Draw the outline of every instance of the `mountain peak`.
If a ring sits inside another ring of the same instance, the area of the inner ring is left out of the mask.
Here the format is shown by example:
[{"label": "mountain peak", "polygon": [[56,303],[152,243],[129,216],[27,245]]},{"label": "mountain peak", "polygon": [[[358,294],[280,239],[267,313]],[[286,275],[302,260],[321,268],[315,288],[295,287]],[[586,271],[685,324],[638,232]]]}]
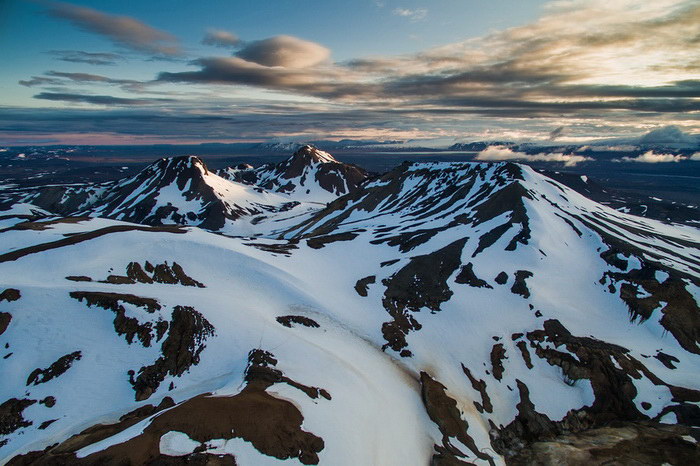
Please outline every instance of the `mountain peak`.
[{"label": "mountain peak", "polygon": [[200,172],[205,175],[209,174],[209,171],[206,165],[199,157],[192,155],[185,155],[187,156],[169,157],[160,159],[149,167],[154,169],[164,174],[172,171],[176,172],[189,171],[193,169],[199,169]]},{"label": "mountain peak", "polygon": [[302,161],[307,164],[312,163],[316,164],[321,163],[339,163],[331,154],[320,150],[313,145],[307,144],[298,149],[291,157],[289,160],[292,164],[296,161]]}]

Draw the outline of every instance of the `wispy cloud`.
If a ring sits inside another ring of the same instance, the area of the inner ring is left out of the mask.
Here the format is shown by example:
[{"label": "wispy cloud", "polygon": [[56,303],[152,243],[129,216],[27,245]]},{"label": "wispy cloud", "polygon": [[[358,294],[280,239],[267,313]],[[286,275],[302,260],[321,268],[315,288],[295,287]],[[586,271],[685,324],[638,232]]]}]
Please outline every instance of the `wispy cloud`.
[{"label": "wispy cloud", "polygon": [[581,162],[593,160],[592,158],[574,154],[552,153],[544,153],[530,154],[522,152],[518,152],[504,146],[490,146],[475,155],[476,160],[485,161],[509,161],[514,160],[534,162],[551,162],[562,163],[567,167],[574,166]]},{"label": "wispy cloud", "polygon": [[116,85],[121,86],[123,90],[133,92],[142,92],[149,83],[136,80],[127,79],[113,78],[106,76],[88,73],[73,72],[47,71],[44,76],[34,76],[30,79],[26,80],[20,80],[18,83],[26,87],[55,86],[70,84],[97,84]]},{"label": "wispy cloud", "polygon": [[215,29],[209,29],[204,37],[202,41],[203,44],[226,48],[235,47],[239,46],[241,42],[240,38],[236,35],[228,31]]},{"label": "wispy cloud", "polygon": [[128,16],[114,15],[101,12],[95,9],[62,2],[51,2],[48,8],[48,13],[55,18],[67,20],[80,29],[106,37],[117,45],[143,53],[159,56],[172,57],[182,53],[176,37],[166,32],[154,28],[134,18]]},{"label": "wispy cloud", "polygon": [[33,97],[44,100],[94,104],[99,105],[116,106],[146,105],[166,102],[170,102],[170,99],[145,99],[123,98],[105,95],[93,95],[66,93],[41,92]]},{"label": "wispy cloud", "polygon": [[52,50],[47,53],[51,55],[57,59],[63,61],[75,63],[82,63],[94,65],[115,65],[119,62],[123,61],[124,57],[118,54],[102,52],[89,52],[73,50]]},{"label": "wispy cloud", "polygon": [[424,8],[409,9],[409,8],[399,8],[392,9],[392,14],[396,16],[406,17],[412,21],[420,21],[426,18],[428,14],[428,10]]}]

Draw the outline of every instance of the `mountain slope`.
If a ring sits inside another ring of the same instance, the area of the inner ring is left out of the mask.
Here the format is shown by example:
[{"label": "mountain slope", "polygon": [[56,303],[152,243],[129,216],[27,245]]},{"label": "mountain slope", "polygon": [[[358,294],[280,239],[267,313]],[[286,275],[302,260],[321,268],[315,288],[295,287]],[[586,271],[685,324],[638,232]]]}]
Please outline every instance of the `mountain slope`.
[{"label": "mountain slope", "polygon": [[84,463],[185,464],[197,461],[224,464],[317,464],[527,464],[557,457],[581,464],[610,461],[623,451],[637,462],[687,464],[698,455],[697,438],[700,355],[700,232],[694,228],[657,222],[623,214],[593,202],[557,182],[518,164],[405,164],[300,220],[279,238],[231,238],[194,228],[151,227],[101,219],[8,216],[0,233],[0,276],[8,277],[0,304],[0,345],[6,345],[1,360],[0,417],[4,438],[0,454],[14,464]]}]

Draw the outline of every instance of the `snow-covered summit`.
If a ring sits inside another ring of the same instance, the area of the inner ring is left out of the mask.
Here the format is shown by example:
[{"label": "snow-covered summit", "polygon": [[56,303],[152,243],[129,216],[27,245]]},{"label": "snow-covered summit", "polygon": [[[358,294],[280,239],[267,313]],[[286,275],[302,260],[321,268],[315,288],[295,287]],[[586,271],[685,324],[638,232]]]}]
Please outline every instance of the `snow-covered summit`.
[{"label": "snow-covered summit", "polygon": [[284,194],[293,199],[321,203],[327,203],[343,195],[355,191],[368,175],[365,170],[357,166],[340,162],[327,152],[322,151],[311,145],[304,145],[291,156],[280,163],[271,163],[255,169],[248,169],[240,166],[222,170],[218,173],[225,178],[256,185],[268,190]]}]

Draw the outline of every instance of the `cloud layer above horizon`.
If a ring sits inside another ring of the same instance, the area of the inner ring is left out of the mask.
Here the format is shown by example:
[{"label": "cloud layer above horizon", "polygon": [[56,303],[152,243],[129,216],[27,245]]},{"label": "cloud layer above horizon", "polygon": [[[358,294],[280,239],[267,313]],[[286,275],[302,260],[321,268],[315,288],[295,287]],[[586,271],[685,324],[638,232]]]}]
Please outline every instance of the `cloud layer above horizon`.
[{"label": "cloud layer above horizon", "polygon": [[[333,60],[329,47],[300,37],[282,34],[256,40],[239,37],[234,31],[203,27],[200,44],[213,47],[193,54],[175,35],[148,25],[136,18],[110,14],[68,3],[48,3],[47,13],[84,31],[104,37],[125,53],[77,50],[46,50],[60,61],[85,65],[105,66],[123,62],[130,53],[142,56],[154,71],[151,79],[57,70],[19,80],[21,86],[39,88],[34,98],[64,103],[67,112],[73,105],[125,107],[133,105],[150,106],[164,112],[185,111],[191,115],[209,116],[212,111],[250,112],[257,118],[262,114],[305,121],[310,113],[327,114],[328,137],[380,121],[387,138],[451,138],[455,141],[487,137],[529,140],[570,141],[644,133],[659,126],[676,126],[687,132],[695,132],[700,111],[700,59],[696,49],[700,38],[700,4],[690,0],[570,0],[550,2],[537,21],[406,55],[360,57],[340,62]],[[419,22],[429,17],[428,9],[395,7],[390,14]],[[157,70],[162,59],[179,60]],[[677,138],[679,134],[657,134],[653,137]],[[113,95],[106,95],[104,86],[111,86]],[[276,101],[275,112],[268,111]]]}]

